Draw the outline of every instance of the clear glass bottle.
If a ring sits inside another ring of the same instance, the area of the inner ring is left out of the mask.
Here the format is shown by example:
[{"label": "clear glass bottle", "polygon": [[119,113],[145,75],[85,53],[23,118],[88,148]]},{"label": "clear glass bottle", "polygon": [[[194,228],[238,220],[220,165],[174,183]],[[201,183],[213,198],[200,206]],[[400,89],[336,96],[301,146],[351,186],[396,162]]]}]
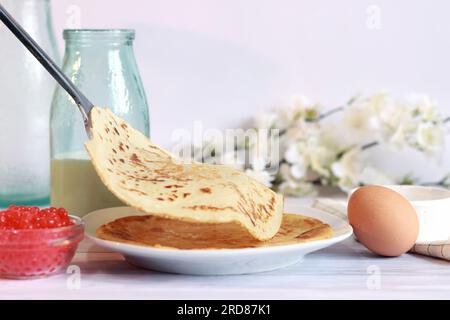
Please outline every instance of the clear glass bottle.
[{"label": "clear glass bottle", "polygon": [[[136,33],[132,30],[64,30],[64,37],[66,44],[65,55],[63,61],[63,71],[80,89],[92,102],[99,106],[110,108],[115,114],[129,122],[136,129],[149,137],[149,112],[146,97],[133,52],[133,43]],[[63,89],[58,87],[55,92],[51,112],[51,200],[52,206],[66,208],[71,214],[83,216],[92,211],[109,207],[122,206],[121,202],[107,190],[98,177],[89,159],[84,147],[87,137],[81,116],[73,101]]]},{"label": "clear glass bottle", "polygon": [[[50,192],[49,153],[49,123],[50,107],[54,90],[56,84],[53,79],[39,63],[12,34],[9,30],[0,23],[0,94],[1,99],[0,110],[0,207],[5,207],[11,204],[36,205],[48,205]],[[52,25],[51,9],[49,0],[3,0],[2,4],[27,31],[35,40],[56,61],[60,61]]]}]

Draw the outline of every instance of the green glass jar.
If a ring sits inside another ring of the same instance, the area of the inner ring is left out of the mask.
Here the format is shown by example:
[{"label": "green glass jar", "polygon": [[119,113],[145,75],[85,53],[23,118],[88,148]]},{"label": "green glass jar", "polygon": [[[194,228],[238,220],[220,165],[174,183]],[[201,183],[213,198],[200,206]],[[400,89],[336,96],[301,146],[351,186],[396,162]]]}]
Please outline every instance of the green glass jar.
[{"label": "green glass jar", "polygon": [[[65,73],[96,105],[109,108],[118,116],[124,119],[145,135],[149,137],[149,113],[147,101],[133,51],[133,43],[136,33],[132,30],[64,30],[66,45],[63,67]],[[71,214],[83,216],[92,211],[122,205],[120,201],[111,194],[101,182],[92,166],[84,147],[87,137],[81,116],[74,102],[59,85],[55,92],[52,104],[50,125],[51,135],[51,200],[52,206],[66,208]]]}]

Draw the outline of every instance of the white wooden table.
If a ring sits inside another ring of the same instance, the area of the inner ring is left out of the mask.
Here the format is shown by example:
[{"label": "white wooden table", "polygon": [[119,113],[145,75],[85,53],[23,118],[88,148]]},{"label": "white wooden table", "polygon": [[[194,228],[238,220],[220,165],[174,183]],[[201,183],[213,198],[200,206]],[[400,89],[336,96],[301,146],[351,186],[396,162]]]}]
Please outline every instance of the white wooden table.
[{"label": "white wooden table", "polygon": [[[420,256],[407,254],[399,258],[382,258],[372,255],[352,238],[333,247],[311,254],[301,263],[282,270],[260,274],[239,276],[205,277],[164,274],[136,268],[127,264],[119,254],[106,252],[86,240],[82,243],[73,262],[75,274],[62,274],[47,279],[27,281],[0,280],[0,299],[216,299],[220,300],[235,299],[443,299],[450,299],[450,262]],[[75,272],[80,269],[80,276]]]}]

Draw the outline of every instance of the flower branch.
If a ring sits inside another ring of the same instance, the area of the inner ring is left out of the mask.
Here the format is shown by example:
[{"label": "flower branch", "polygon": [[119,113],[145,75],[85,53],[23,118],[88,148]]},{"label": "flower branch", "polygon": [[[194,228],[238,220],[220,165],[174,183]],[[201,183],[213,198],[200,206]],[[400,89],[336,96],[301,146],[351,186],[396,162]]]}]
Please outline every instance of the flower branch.
[{"label": "flower branch", "polygon": [[346,106],[342,106],[342,107],[335,108],[328,111],[319,115],[317,118],[312,121],[313,122],[318,122],[323,120],[337,113],[339,113],[345,111]]},{"label": "flower branch", "polygon": [[[266,129],[276,129],[279,135],[280,158],[274,162],[268,154],[261,156],[261,152],[256,152],[259,156],[253,157],[259,146],[266,144],[273,136],[271,132],[264,138],[268,140],[237,145],[231,154],[223,154],[223,164],[231,165],[244,171],[251,176],[285,195],[298,196],[313,193],[318,186],[335,186],[346,192],[361,185],[374,184],[421,183],[409,177],[397,181],[371,164],[366,150],[382,145],[388,145],[397,150],[408,148],[413,149],[430,157],[438,156],[443,149],[446,136],[445,124],[450,122],[450,117],[441,117],[436,103],[426,95],[414,96],[405,100],[397,100],[383,92],[364,98],[358,95],[349,100],[346,104],[323,113],[319,112],[320,106],[301,96],[291,105],[262,114],[255,118],[254,126],[257,130]],[[429,184],[450,187],[450,175],[436,183]],[[220,154],[220,150],[208,143],[206,155],[214,151],[214,155]],[[338,114],[343,115],[338,121],[321,121]],[[246,159],[238,164],[232,161],[237,158]]]},{"label": "flower branch", "polygon": [[363,145],[361,148],[363,151],[367,150],[380,145],[380,142],[376,141],[374,141],[374,142]]}]

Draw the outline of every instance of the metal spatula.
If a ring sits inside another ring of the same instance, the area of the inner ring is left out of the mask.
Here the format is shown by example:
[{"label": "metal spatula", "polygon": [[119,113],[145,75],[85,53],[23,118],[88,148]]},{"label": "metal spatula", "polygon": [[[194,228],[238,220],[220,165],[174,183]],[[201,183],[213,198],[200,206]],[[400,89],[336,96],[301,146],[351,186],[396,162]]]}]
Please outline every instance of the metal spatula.
[{"label": "metal spatula", "polygon": [[89,118],[90,112],[94,106],[85,96],[62,71],[55,63],[45,52],[32,38],[19,24],[5,9],[0,3],[0,19],[11,31],[37,59],[40,63],[52,76],[65,90],[73,99],[77,105],[82,115],[88,135],[90,134],[89,129]]}]

